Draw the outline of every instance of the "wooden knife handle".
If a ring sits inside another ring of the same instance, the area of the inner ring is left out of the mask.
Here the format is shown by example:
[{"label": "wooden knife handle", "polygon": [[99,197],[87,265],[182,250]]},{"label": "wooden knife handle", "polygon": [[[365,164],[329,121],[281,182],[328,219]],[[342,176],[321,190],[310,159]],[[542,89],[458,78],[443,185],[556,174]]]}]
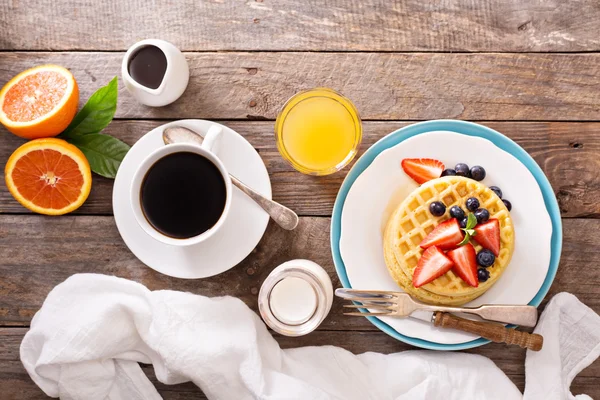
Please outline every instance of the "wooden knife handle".
[{"label": "wooden knife handle", "polygon": [[507,328],[499,324],[487,322],[474,321],[458,317],[451,314],[437,311],[434,316],[434,326],[455,329],[471,333],[476,334],[486,339],[499,343],[515,344],[533,351],[540,351],[543,345],[543,337],[538,334],[532,334]]}]

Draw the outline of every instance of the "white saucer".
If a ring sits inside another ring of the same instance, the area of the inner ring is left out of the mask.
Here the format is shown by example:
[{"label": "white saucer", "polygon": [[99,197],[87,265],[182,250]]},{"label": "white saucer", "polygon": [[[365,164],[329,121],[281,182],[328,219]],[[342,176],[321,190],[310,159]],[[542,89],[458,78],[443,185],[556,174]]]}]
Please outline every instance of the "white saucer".
[{"label": "white saucer", "polygon": [[[165,124],[154,129],[139,139],[127,154],[120,167],[115,180],[113,192],[113,211],[118,229],[124,241],[135,256],[152,269],[169,276],[190,279],[210,277],[228,270],[246,258],[259,242],[267,227],[269,216],[254,201],[234,187],[230,212],[221,229],[205,241],[196,245],[185,247],[175,247],[157,241],[145,233],[138,224],[134,217],[129,194],[131,182],[136,168],[147,155],[158,147],[163,146],[162,133],[165,128],[171,125],[180,125],[204,134],[214,122],[203,120],[182,120]],[[271,185],[267,170],[260,156],[248,141],[235,131],[222,125],[223,131],[218,155],[230,173],[266,197],[271,198]]]},{"label": "white saucer", "polygon": [[[516,244],[511,262],[499,280],[484,294],[466,305],[477,306],[483,304],[528,304],[536,295],[545,280],[550,265],[552,225],[540,188],[531,172],[516,158],[486,139],[449,132],[425,132],[409,138],[379,154],[370,165],[356,180],[349,191],[342,210],[341,223],[340,252],[351,287],[355,289],[401,291],[388,272],[383,256],[382,235],[387,219],[404,198],[418,186],[401,168],[400,163],[403,158],[434,158],[443,162],[450,168],[459,162],[483,166],[488,172],[483,184],[500,186],[504,197],[512,202],[511,216],[514,222]],[[400,334],[441,344],[457,344],[475,340],[477,336],[453,330],[435,328],[431,323],[412,318],[384,318],[379,318]]]}]

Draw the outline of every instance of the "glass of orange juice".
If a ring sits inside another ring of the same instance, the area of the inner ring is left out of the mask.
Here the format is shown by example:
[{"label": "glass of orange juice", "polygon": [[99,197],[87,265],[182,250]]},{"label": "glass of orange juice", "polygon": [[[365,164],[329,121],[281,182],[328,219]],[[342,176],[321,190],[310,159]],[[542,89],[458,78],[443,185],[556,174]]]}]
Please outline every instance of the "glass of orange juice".
[{"label": "glass of orange juice", "polygon": [[290,163],[295,169],[305,174],[322,176],[334,173],[346,166],[353,159],[357,152],[362,139],[362,126],[358,112],[350,100],[333,90],[325,88],[317,88],[306,91],[300,92],[287,101],[278,115],[275,125],[275,131],[278,149],[284,159]]}]

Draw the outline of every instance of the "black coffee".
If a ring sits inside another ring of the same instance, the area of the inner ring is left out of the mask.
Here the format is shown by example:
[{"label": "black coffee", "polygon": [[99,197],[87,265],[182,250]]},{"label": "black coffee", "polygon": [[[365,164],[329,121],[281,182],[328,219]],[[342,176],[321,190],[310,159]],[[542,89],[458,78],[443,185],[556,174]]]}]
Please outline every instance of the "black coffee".
[{"label": "black coffee", "polygon": [[142,85],[152,89],[157,89],[161,84],[165,74],[167,66],[167,60],[165,54],[156,46],[149,45],[141,48],[134,53],[128,63],[128,71],[131,77],[137,82]]},{"label": "black coffee", "polygon": [[180,152],[170,154],[156,161],[147,172],[142,183],[140,197],[142,209],[148,222],[158,231],[167,236],[179,239],[189,238],[203,233],[215,225],[220,218],[224,210],[226,201],[226,187],[225,182],[219,170],[211,161],[200,155],[190,152]]}]

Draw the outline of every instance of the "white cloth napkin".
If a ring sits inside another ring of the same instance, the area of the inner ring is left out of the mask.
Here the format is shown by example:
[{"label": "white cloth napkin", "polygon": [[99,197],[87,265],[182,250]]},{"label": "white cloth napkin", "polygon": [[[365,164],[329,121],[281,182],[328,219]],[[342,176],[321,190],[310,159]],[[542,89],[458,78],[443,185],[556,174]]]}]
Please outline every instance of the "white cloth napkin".
[{"label": "white cloth napkin", "polygon": [[[93,274],[79,274],[71,277],[53,289],[34,318],[21,346],[21,359],[30,376],[47,395],[67,399],[153,400],[161,398],[137,362],[152,363],[158,380],[168,385],[191,381],[202,389],[209,399],[398,399],[521,399],[522,395],[504,373],[485,357],[455,352],[411,351],[388,355],[373,353],[355,355],[338,347],[328,346],[281,350],[258,316],[239,300],[231,297],[211,298],[174,291],[150,291],[140,284],[119,278]],[[599,355],[600,318],[571,295],[561,293],[549,304],[538,329],[545,337],[544,349],[540,354],[528,353],[526,398],[549,400],[570,396],[568,386],[575,375]]]},{"label": "white cloth napkin", "polygon": [[536,327],[535,332],[545,337],[542,351],[538,352],[528,351],[526,359],[526,384],[524,398],[529,399],[553,400],[572,399],[592,399],[585,394],[573,396],[569,389],[574,378],[586,367],[596,360],[600,355],[600,316],[569,293],[559,293],[549,302]]}]

